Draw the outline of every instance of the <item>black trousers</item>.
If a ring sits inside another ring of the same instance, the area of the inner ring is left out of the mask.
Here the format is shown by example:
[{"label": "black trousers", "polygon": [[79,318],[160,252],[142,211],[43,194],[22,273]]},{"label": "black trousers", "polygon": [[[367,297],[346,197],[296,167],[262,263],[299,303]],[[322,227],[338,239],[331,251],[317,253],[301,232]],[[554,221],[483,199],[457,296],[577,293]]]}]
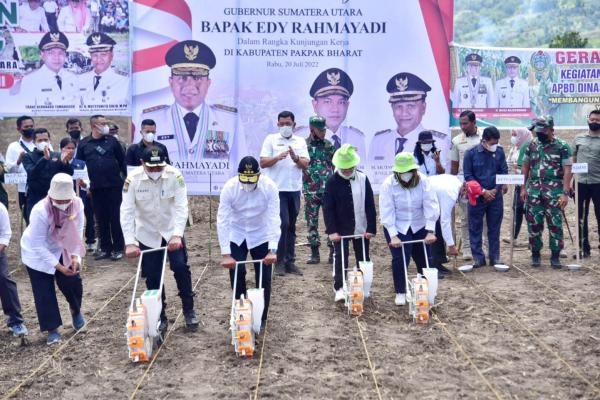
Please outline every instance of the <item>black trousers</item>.
[{"label": "black trousers", "polygon": [[[239,246],[230,241],[231,255],[236,261],[245,261],[249,251],[253,260],[263,259],[267,256],[268,250],[268,241],[251,249],[247,248],[246,240]],[[270,302],[271,288],[272,266],[263,265],[262,282],[262,287],[264,290],[264,303],[265,305],[262,317],[263,323],[268,315],[268,311]],[[246,275],[246,269],[245,265],[239,265],[238,268],[235,298],[239,299],[241,295],[247,296]],[[260,279],[260,263],[254,263],[256,288],[259,287],[258,283]],[[233,288],[235,269],[229,270],[231,288]]]},{"label": "black trousers", "polygon": [[114,187],[110,188],[92,189],[92,202],[95,216],[99,226],[100,249],[105,252],[123,251],[124,247],[124,240],[122,230],[120,224],[120,207],[122,199],[122,192],[120,187]]},{"label": "black trousers", "polygon": [[581,250],[585,253],[590,253],[591,249],[589,241],[589,231],[588,222],[590,203],[593,202],[593,207],[597,222],[597,226],[600,227],[600,184],[586,184],[578,183],[578,210],[579,230]]},{"label": "black trousers", "polygon": [[442,264],[446,263],[449,261],[446,255],[446,244],[444,240],[441,228],[440,218],[436,223],[435,229],[435,233],[437,240],[432,244],[430,246],[432,262],[432,267],[436,268]]},{"label": "black trousers", "polygon": [[26,192],[18,192],[18,200],[19,208],[27,225],[29,225],[29,221],[28,214],[26,214],[27,195]]},{"label": "black trousers", "polygon": [[18,295],[17,286],[14,280],[10,279],[8,268],[8,260],[6,252],[0,252],[0,300],[2,305],[3,313],[8,317],[6,321],[9,327],[24,322],[21,312],[21,307]]},{"label": "black trousers", "polygon": [[84,207],[84,212],[86,221],[85,228],[85,240],[86,244],[93,244],[95,241],[95,224],[94,211],[92,202],[92,198],[87,196],[87,191],[80,190],[80,194]]},{"label": "black trousers", "polygon": [[278,263],[286,265],[294,263],[295,259],[296,224],[298,213],[299,215],[300,203],[300,191],[296,192],[279,192],[280,204],[281,234],[278,245],[277,254]]},{"label": "black trousers", "polygon": [[58,271],[53,275],[38,271],[31,268],[27,267],[27,271],[29,275],[33,293],[37,315],[41,331],[48,331],[56,329],[63,324],[61,317],[56,293],[55,282],[69,304],[72,315],[78,314],[81,308],[83,291],[82,280],[80,274],[73,276],[67,276]]},{"label": "black trousers", "polygon": [[[173,273],[182,303],[183,312],[193,310],[194,306],[194,294],[192,285],[190,267],[188,264],[187,250],[184,239],[182,239],[183,246],[181,249],[171,252],[167,252],[167,256],[170,268]],[[165,250],[144,254],[142,260],[142,275],[146,280],[146,287],[150,290],[159,288],[162,269],[162,263]],[[161,320],[166,319],[166,295],[163,285],[162,298],[162,305]],[[139,246],[141,250],[146,250],[151,248],[140,242]],[[163,239],[160,247],[166,246],[167,242]]]},{"label": "black trousers", "polygon": [[334,285],[334,290],[337,290],[343,287],[343,280],[346,276],[345,271],[342,271],[342,242],[343,244],[344,256],[343,265],[347,270],[351,269],[348,263],[349,253],[349,242],[352,241],[356,265],[359,270],[359,261],[370,261],[369,250],[369,240],[365,239],[365,253],[363,256],[362,239],[358,238],[354,239],[344,239],[338,242],[333,242],[335,258],[334,259],[335,270]]}]

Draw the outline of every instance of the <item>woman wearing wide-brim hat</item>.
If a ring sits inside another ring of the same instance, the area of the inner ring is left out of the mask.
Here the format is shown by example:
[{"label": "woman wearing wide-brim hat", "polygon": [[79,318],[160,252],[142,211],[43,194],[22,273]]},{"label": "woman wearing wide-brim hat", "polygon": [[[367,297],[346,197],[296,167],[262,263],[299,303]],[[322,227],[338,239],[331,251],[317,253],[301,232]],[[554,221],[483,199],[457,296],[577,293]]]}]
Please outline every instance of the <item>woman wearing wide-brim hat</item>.
[{"label": "woman wearing wide-brim hat", "polygon": [[[422,274],[422,268],[426,267],[425,253],[422,244],[410,244],[402,245],[403,241],[424,240],[429,244],[435,242],[436,238],[434,231],[436,222],[439,216],[439,206],[437,198],[431,190],[426,176],[419,171],[412,153],[402,152],[395,156],[392,174],[385,179],[380,188],[379,201],[380,220],[384,228],[384,233],[392,255],[392,271],[396,296],[395,304],[400,306],[406,304],[406,281],[404,261],[409,263],[411,258],[415,261],[418,272]],[[401,253],[404,249],[404,257]]]},{"label": "woman wearing wide-brim hat", "polygon": [[[334,281],[335,301],[340,301],[344,299],[342,262],[348,269],[349,240],[341,240],[341,236],[358,235],[364,236],[365,242],[365,254],[363,254],[362,239],[358,238],[352,239],[357,266],[360,261],[370,261],[369,252],[369,241],[376,233],[376,211],[373,193],[369,180],[365,174],[357,169],[360,159],[355,147],[350,144],[344,144],[333,154],[332,163],[336,168],[334,173],[326,183],[323,208],[324,220],[327,234],[334,245],[334,258],[335,274]],[[341,259],[341,245],[344,246],[344,260]]]}]

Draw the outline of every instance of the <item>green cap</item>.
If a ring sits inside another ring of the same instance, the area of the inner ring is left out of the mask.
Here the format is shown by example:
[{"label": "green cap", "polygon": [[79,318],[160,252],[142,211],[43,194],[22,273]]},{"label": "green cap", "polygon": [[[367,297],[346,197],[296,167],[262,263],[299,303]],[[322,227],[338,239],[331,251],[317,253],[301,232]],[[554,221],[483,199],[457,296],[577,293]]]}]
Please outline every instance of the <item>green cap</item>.
[{"label": "green cap", "polygon": [[413,154],[409,152],[401,152],[395,156],[394,166],[392,168],[394,172],[402,173],[413,170],[418,168],[414,158]]},{"label": "green cap", "polygon": [[533,132],[542,132],[547,128],[553,128],[554,126],[553,116],[543,116],[537,118],[532,121],[532,125],[529,128],[529,130],[533,130]]},{"label": "green cap", "polygon": [[347,169],[355,167],[359,164],[360,158],[356,151],[356,148],[352,145],[347,143],[343,145],[334,153],[333,157],[332,162],[335,167],[339,169]]},{"label": "green cap", "polygon": [[311,116],[309,119],[309,125],[316,128],[320,130],[326,130],[326,120],[324,117],[318,116]]}]

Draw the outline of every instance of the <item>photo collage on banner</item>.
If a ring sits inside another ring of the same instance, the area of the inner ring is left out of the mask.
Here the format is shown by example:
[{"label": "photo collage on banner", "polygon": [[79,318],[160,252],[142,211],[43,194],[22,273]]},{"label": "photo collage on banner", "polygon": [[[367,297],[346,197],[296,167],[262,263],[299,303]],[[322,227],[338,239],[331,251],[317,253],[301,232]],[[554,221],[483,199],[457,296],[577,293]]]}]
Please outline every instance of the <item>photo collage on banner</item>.
[{"label": "photo collage on banner", "polygon": [[99,113],[109,115],[131,115],[129,28],[129,8],[127,0],[88,0],[76,1],[34,0],[30,1],[6,0],[0,6],[0,32],[0,101],[2,105],[1,116],[16,116],[25,114],[36,116],[87,116]]},{"label": "photo collage on banner", "polygon": [[[284,110],[292,111],[296,118],[296,134],[307,138],[309,117],[318,113],[327,119],[326,138],[337,144],[350,143],[357,147],[361,160],[360,165],[368,174],[376,191],[385,177],[390,174],[395,154],[401,151],[413,151],[419,132],[431,130],[443,162],[449,170],[448,70],[448,38],[445,28],[452,25],[452,12],[441,13],[435,1],[392,3],[382,8],[376,3],[330,0],[309,3],[299,0],[282,3],[274,0],[261,2],[260,6],[249,0],[236,1],[180,0],[158,1],[134,0],[132,4],[135,33],[133,48],[134,108],[132,118],[137,128],[145,118],[155,120],[157,128],[157,140],[167,146],[172,164],[183,171],[190,194],[217,194],[227,179],[236,173],[238,161],[245,155],[259,156],[263,141],[267,135],[277,132],[277,114]],[[140,134],[136,127],[136,142]]]},{"label": "photo collage on banner", "polygon": [[458,126],[459,113],[467,109],[473,110],[484,125],[490,124],[500,127],[527,126],[536,115],[552,115],[557,126],[568,128],[582,128],[589,112],[600,104],[600,69],[596,68],[600,60],[600,52],[596,49],[545,49],[477,48],[454,45],[450,49],[451,71],[451,93],[452,110],[451,126]]}]

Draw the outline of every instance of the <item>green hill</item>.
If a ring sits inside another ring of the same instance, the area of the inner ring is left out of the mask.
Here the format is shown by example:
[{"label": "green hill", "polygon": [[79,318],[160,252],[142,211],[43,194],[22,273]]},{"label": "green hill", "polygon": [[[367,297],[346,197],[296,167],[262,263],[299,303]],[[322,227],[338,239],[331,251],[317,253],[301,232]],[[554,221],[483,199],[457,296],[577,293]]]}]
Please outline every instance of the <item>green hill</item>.
[{"label": "green hill", "polygon": [[552,38],[567,31],[578,31],[582,37],[589,40],[587,48],[600,48],[600,26],[598,22],[600,15],[600,8],[597,1],[587,0],[506,0],[502,1],[492,0],[454,0],[454,42],[465,45],[501,47],[547,47]]}]

